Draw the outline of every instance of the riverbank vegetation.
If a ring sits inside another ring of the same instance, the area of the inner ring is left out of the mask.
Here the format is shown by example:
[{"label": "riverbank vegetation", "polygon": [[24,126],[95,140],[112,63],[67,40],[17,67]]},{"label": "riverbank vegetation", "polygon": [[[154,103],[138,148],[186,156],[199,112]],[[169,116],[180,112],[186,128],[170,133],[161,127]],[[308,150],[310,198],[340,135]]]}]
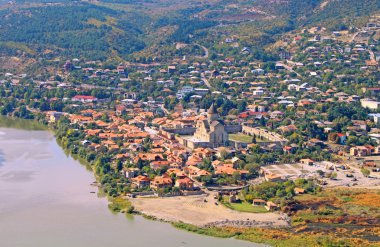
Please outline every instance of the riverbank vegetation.
[{"label": "riverbank vegetation", "polygon": [[42,123],[34,120],[28,120],[20,118],[10,118],[5,116],[1,116],[0,114],[0,127],[14,128],[18,129],[33,130],[48,130],[48,127]]},{"label": "riverbank vegetation", "polygon": [[196,226],[183,223],[172,223],[175,227],[200,234],[219,237],[228,238],[232,237],[243,240],[283,247],[299,245],[306,246],[379,246],[376,241],[379,241],[380,227],[377,227],[380,218],[379,213],[380,193],[376,191],[357,189],[331,189],[312,194],[295,196],[294,201],[290,206],[281,208],[291,216],[292,222],[291,228],[282,229],[248,228],[250,229],[228,227],[218,228],[219,227],[204,228],[200,228]]},{"label": "riverbank vegetation", "polygon": [[314,234],[296,233],[292,230],[286,229],[274,229],[252,228],[248,229],[227,227],[223,228],[201,228],[191,225],[183,223],[173,223],[174,227],[199,234],[224,238],[233,238],[258,243],[267,244],[271,246],[286,247],[291,247],[299,245],[302,246],[312,246],[310,247],[319,246],[356,246],[364,244],[375,247],[376,245],[366,241],[362,241],[358,239],[349,239],[342,237],[337,237],[332,234],[320,234],[322,233]]}]

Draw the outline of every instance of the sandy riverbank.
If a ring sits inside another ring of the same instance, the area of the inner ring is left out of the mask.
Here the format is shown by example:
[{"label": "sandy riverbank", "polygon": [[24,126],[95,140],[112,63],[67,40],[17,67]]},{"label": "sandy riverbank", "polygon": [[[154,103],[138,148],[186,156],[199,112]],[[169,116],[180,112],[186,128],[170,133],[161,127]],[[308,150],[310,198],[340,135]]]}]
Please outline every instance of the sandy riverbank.
[{"label": "sandy riverbank", "polygon": [[[245,213],[232,210],[222,205],[215,205],[216,200],[214,199],[212,194],[209,195],[161,198],[138,198],[130,199],[136,210],[146,215],[153,216],[161,220],[172,222],[183,222],[201,227],[212,224],[216,224],[227,221],[246,221],[253,222],[255,227],[286,227],[288,224],[279,213],[274,213],[270,212],[266,213]],[[203,202],[205,198],[208,202]]]}]

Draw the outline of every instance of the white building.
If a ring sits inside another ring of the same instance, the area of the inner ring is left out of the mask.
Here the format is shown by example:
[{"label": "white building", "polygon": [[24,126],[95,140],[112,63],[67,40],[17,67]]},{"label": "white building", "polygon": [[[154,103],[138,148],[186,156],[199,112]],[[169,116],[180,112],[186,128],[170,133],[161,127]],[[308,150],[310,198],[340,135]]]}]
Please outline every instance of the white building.
[{"label": "white building", "polygon": [[365,108],[367,108],[373,110],[377,110],[379,108],[380,102],[370,99],[366,98],[368,99],[363,99],[359,102],[361,102],[361,106]]}]

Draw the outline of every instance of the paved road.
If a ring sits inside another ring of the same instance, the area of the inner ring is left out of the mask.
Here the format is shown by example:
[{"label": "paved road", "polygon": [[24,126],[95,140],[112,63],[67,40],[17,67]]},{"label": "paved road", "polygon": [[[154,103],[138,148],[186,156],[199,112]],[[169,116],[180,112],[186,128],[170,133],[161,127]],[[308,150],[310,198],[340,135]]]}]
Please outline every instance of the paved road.
[{"label": "paved road", "polygon": [[166,115],[170,115],[170,113],[164,106],[164,104],[163,104],[161,105],[160,106],[160,107],[164,112]]},{"label": "paved road", "polygon": [[197,43],[194,45],[197,45],[201,47],[204,51],[205,55],[200,58],[208,58],[209,56],[209,50],[204,46]]},{"label": "paved road", "polygon": [[281,64],[282,64],[286,70],[288,70],[290,72],[294,73],[299,77],[301,77],[301,75],[295,71],[294,72],[293,68],[285,64],[281,61],[277,62]]},{"label": "paved road", "polygon": [[376,58],[374,52],[372,50],[368,49],[368,51],[370,54],[370,60],[376,60]]},{"label": "paved road", "polygon": [[360,32],[356,32],[352,37],[351,39],[351,43],[355,41],[355,39],[359,33]]},{"label": "paved road", "polygon": [[206,86],[210,89],[212,88],[209,82],[204,73],[201,73],[201,78],[204,82]]}]

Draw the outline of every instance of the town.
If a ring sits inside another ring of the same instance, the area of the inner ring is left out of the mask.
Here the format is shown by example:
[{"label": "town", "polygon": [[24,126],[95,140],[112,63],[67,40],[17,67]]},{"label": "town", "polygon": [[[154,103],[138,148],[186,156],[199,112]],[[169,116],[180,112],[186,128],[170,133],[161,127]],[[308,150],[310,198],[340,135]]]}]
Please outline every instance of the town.
[{"label": "town", "polygon": [[[264,213],[268,211],[281,211],[294,197],[304,194],[314,194],[326,188],[380,188],[380,127],[379,44],[380,16],[373,16],[365,26],[356,32],[338,31],[330,32],[320,26],[288,34],[275,44],[278,49],[278,61],[249,61],[244,58],[252,52],[248,47],[240,47],[239,37],[226,36],[221,45],[239,50],[237,57],[225,57],[220,53],[215,60],[200,56],[188,57],[176,57],[167,63],[158,62],[142,63],[133,62],[108,64],[100,61],[85,61],[75,58],[65,61],[48,61],[47,66],[54,68],[54,72],[32,77],[26,74],[15,74],[10,71],[1,74],[0,89],[0,114],[24,118],[36,118],[47,123],[56,130],[56,135],[61,146],[89,164],[97,175],[99,184],[108,196],[128,198],[137,210],[171,221],[170,215],[181,205],[190,213],[191,209],[184,200],[195,203],[201,219],[203,207],[205,220],[213,209],[217,216],[208,220],[192,221],[194,214],[185,215],[181,220],[202,226],[257,225],[287,226],[289,219],[283,214],[268,214],[267,220],[246,223],[247,214],[233,215],[238,221],[223,221],[226,211],[218,211],[221,206],[245,213]],[[154,212],[157,201],[161,204],[160,212]],[[147,197],[156,199],[143,200]]]}]

